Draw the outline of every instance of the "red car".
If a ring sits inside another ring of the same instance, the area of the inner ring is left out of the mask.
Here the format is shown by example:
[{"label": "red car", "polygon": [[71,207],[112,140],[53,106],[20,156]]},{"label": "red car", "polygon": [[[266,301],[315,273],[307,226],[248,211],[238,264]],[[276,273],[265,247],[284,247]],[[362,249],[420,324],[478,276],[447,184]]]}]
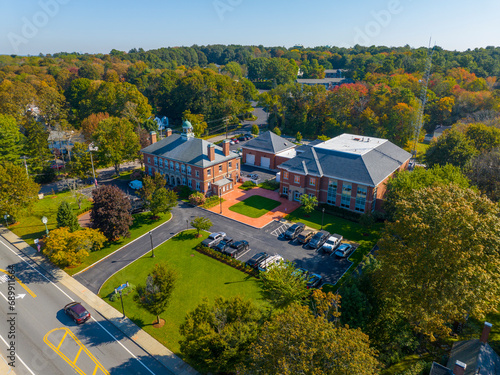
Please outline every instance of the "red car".
[{"label": "red car", "polygon": [[78,324],[81,324],[87,321],[91,316],[89,312],[78,302],[71,302],[64,307],[64,312]]}]

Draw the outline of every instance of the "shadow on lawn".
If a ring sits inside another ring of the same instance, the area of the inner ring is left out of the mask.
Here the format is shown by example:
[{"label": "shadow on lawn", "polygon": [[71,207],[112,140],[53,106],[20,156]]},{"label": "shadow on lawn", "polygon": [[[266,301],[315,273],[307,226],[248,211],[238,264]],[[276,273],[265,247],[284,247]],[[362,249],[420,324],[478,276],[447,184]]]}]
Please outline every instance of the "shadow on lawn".
[{"label": "shadow on lawn", "polygon": [[227,285],[232,284],[245,282],[255,280],[255,278],[253,276],[249,275],[247,275],[244,279],[239,281],[226,282],[223,284]]},{"label": "shadow on lawn", "polygon": [[[190,240],[197,238],[196,235],[197,235],[195,231],[183,231],[175,236],[170,240],[174,241],[178,241],[176,242]],[[200,240],[201,242],[201,238],[200,236]]]}]

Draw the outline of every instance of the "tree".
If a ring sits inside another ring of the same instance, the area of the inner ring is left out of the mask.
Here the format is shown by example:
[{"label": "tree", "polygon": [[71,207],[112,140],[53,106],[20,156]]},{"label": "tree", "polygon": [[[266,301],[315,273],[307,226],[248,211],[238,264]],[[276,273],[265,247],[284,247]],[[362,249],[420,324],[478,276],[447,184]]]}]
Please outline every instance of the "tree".
[{"label": "tree", "polygon": [[160,325],[160,319],[159,315],[166,310],[177,280],[177,274],[173,269],[168,267],[165,264],[160,263],[155,264],[153,272],[148,275],[145,286],[141,285],[137,287],[137,300],[142,307],[157,317],[157,324]]},{"label": "tree", "polygon": [[377,277],[377,287],[383,300],[388,302],[392,309],[401,313],[417,331],[433,340],[436,334],[445,335],[450,331],[448,324],[455,322],[463,322],[467,316],[480,319],[487,313],[496,309],[500,300],[500,237],[497,232],[500,225],[500,208],[488,199],[469,189],[464,189],[454,184],[443,186],[439,185],[418,190],[396,202],[395,221],[387,224],[382,238],[379,243],[380,248],[378,258],[381,264]]},{"label": "tree", "polygon": [[329,137],[324,135],[320,135],[316,138],[319,140],[323,141],[327,141],[331,138]]},{"label": "tree", "polygon": [[71,233],[79,229],[80,227],[78,220],[72,209],[67,201],[63,201],[59,206],[57,214],[57,227],[59,228],[63,227],[67,227]]},{"label": "tree", "polygon": [[296,142],[300,143],[302,140],[302,134],[299,132],[298,131],[295,137],[296,141]]},{"label": "tree", "polygon": [[185,110],[182,114],[182,118],[190,122],[193,128],[193,133],[198,137],[205,133],[206,128],[207,129],[208,125],[206,121],[204,119],[204,115],[202,114],[192,114],[190,110],[188,109],[189,110]]},{"label": "tree", "polygon": [[[35,181],[42,183],[51,182],[50,172],[53,172],[49,165],[49,160],[53,158],[53,157],[48,146],[48,139],[49,133],[42,123],[41,123],[32,119],[26,124],[26,145],[30,145],[26,148],[26,153],[29,157],[29,165],[30,173],[35,174]],[[47,173],[50,173],[46,176],[43,176]]]},{"label": "tree", "polygon": [[90,215],[92,223],[92,227],[96,229],[100,229],[105,236],[110,240],[114,240],[120,237],[129,237],[129,229],[132,224],[133,220],[130,213],[131,207],[130,199],[117,187],[112,185],[104,185],[92,191],[94,203]]},{"label": "tree", "polygon": [[258,135],[260,130],[259,129],[258,125],[254,124],[253,124],[251,128],[251,134],[256,135]]},{"label": "tree", "polygon": [[477,156],[472,160],[471,164],[466,173],[470,179],[472,184],[476,185],[482,193],[486,194],[491,200],[496,202],[500,201],[500,148],[497,148]]},{"label": "tree", "polygon": [[82,132],[84,136],[86,141],[90,142],[95,131],[97,130],[99,122],[101,121],[109,118],[109,114],[107,113],[95,113],[97,114],[92,113],[86,118],[82,121],[81,126]]},{"label": "tree", "polygon": [[204,372],[221,373],[235,372],[247,356],[249,347],[256,339],[260,331],[262,313],[251,300],[243,300],[240,296],[229,298],[217,297],[212,305],[206,299],[192,311],[187,314],[184,322],[180,327],[180,332],[183,338],[180,342],[181,353],[200,369]]},{"label": "tree", "polygon": [[273,132],[274,133],[279,136],[281,136],[281,130],[277,127],[276,127],[272,130]]},{"label": "tree", "polygon": [[299,303],[310,294],[307,288],[307,280],[306,276],[299,272],[291,261],[287,261],[273,267],[272,267],[266,272],[261,274],[263,294],[268,301],[276,308],[284,308],[293,303]]},{"label": "tree", "polygon": [[500,146],[500,129],[480,123],[473,123],[469,124],[465,132],[466,137],[471,141],[476,150],[483,152],[488,151],[496,147]]},{"label": "tree", "polygon": [[332,323],[320,316],[315,317],[306,306],[292,304],[283,311],[275,315],[265,324],[256,341],[250,348],[248,365],[240,372],[244,374],[260,374],[264,375],[279,374],[303,374],[307,375],[320,374],[354,374],[365,375],[378,373],[378,363],[375,357],[375,352],[369,345],[369,337],[357,329],[350,329],[346,327],[337,327]]},{"label": "tree", "polygon": [[120,172],[120,164],[124,161],[131,161],[136,159],[140,147],[137,136],[134,131],[132,123],[126,119],[112,117],[99,122],[98,127],[93,136],[99,149],[98,151],[99,159],[103,164],[112,164],[118,176]]},{"label": "tree", "polygon": [[87,228],[71,232],[68,227],[61,227],[51,231],[50,236],[46,238],[45,245],[43,252],[55,265],[62,267],[66,267],[78,265],[93,251],[101,249],[107,238],[98,230]]},{"label": "tree", "polygon": [[316,196],[310,196],[307,194],[302,194],[300,197],[300,203],[302,204],[304,211],[308,214],[310,214],[318,204],[318,201]]},{"label": "tree", "polygon": [[14,117],[0,114],[0,160],[15,163],[19,163],[22,152],[22,148],[25,141],[23,134],[19,130],[19,128]]},{"label": "tree", "polygon": [[15,165],[9,162],[0,163],[0,215],[6,213],[15,218],[22,212],[26,210],[30,210],[38,199],[37,195],[39,191],[40,186],[27,176],[25,169],[23,167]]},{"label": "tree", "polygon": [[152,176],[146,175],[143,179],[143,186],[138,192],[139,196],[145,201],[146,206],[149,206],[151,201],[152,201],[153,195],[158,189],[166,187],[166,180],[160,173],[156,173]]},{"label": "tree", "polygon": [[88,147],[85,143],[76,142],[73,147],[71,154],[71,160],[68,164],[71,171],[71,175],[77,177],[81,179],[86,179],[90,177],[92,172],[92,162],[90,153]]},{"label": "tree", "polygon": [[457,130],[453,129],[446,132],[435,142],[433,142],[427,150],[425,156],[425,160],[429,166],[451,164],[462,168],[467,165],[478,152],[477,151],[471,142],[465,135],[465,134]]},{"label": "tree", "polygon": [[191,226],[197,230],[197,237],[200,237],[200,232],[201,230],[208,231],[213,225],[209,218],[203,217],[195,217],[190,223]]},{"label": "tree", "polygon": [[152,198],[150,204],[150,208],[152,215],[156,217],[160,213],[165,213],[170,212],[171,209],[177,205],[178,196],[177,193],[172,190],[163,187],[158,189],[153,193]]}]

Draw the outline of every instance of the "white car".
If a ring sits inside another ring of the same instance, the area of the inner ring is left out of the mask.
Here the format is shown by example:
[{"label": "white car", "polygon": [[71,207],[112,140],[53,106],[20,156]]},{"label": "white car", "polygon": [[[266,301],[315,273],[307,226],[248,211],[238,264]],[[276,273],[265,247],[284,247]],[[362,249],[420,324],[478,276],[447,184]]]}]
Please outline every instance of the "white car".
[{"label": "white car", "polygon": [[283,257],[277,254],[264,259],[261,263],[260,262],[258,267],[259,271],[264,272],[284,261]]},{"label": "white car", "polygon": [[343,239],[343,236],[338,234],[332,234],[328,239],[323,245],[320,249],[325,252],[328,253],[333,253],[334,251],[340,244]]}]

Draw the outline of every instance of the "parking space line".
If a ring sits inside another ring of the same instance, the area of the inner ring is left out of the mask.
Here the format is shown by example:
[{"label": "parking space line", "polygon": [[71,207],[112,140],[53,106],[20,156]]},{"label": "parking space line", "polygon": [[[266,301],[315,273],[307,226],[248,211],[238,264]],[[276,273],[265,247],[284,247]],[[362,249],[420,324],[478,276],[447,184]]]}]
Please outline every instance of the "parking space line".
[{"label": "parking space line", "polygon": [[250,251],[251,251],[250,247],[246,252],[243,253],[239,256],[234,259],[239,259],[240,258],[246,254]]}]

